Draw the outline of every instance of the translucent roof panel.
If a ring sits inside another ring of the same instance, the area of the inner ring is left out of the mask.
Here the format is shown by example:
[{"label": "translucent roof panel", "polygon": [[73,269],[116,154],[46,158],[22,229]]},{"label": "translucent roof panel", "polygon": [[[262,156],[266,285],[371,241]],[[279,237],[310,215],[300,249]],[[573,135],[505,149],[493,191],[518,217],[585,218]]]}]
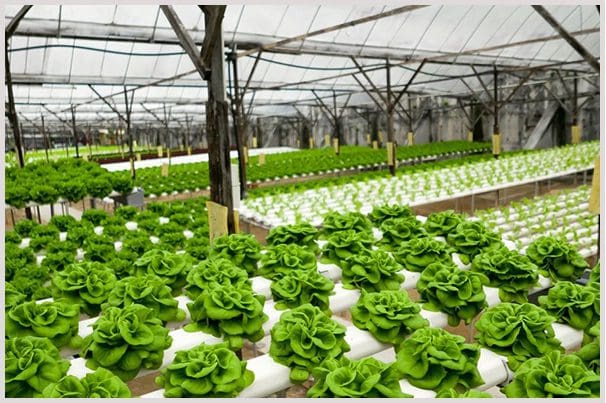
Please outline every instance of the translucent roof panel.
[{"label": "translucent roof panel", "polygon": [[[472,74],[469,64],[476,64],[479,71],[489,70],[494,63],[500,69],[577,62],[563,67],[576,69],[587,75],[596,74],[576,51],[530,6],[494,5],[431,5],[335,30],[329,27],[382,13],[388,13],[403,6],[388,4],[317,5],[295,4],[291,5],[227,5],[223,21],[225,46],[237,45],[238,52],[258,44],[268,44],[318,30],[329,30],[302,40],[292,41],[262,53],[254,73],[250,78],[257,54],[238,58],[239,86],[243,86],[251,77],[245,103],[255,96],[255,112],[271,109],[266,103],[278,106],[293,102],[316,103],[312,88],[322,97],[329,97],[334,90],[336,94],[353,93],[349,103],[374,105],[352,74],[368,87],[366,79],[360,74],[350,56],[355,56],[375,85],[383,92],[386,86],[385,57],[389,56],[392,63],[391,80],[395,92],[408,82],[424,57],[430,60],[417,75],[409,90],[434,95],[468,95],[473,91],[480,92],[482,87],[476,78],[464,78],[472,91],[458,78]],[[71,104],[85,103],[110,112],[86,84],[90,84],[103,96],[119,94],[109,99],[118,107],[124,108],[123,88],[145,85],[134,94],[134,103],[165,103],[175,107],[189,104],[198,109],[207,97],[206,82],[199,77],[189,57],[185,54],[164,14],[157,5],[34,5],[25,17],[8,43],[17,104],[38,103],[65,111]],[[546,10],[569,32],[594,29],[591,33],[574,36],[595,58],[600,56],[600,17],[594,5],[546,5]],[[174,9],[185,27],[200,42],[205,30],[204,13],[197,5],[175,5]],[[7,23],[22,6],[10,5],[5,8]],[[557,38],[520,45],[516,43],[545,37]],[[224,74],[227,82],[231,75],[226,62]],[[493,81],[490,74],[483,77],[487,86]],[[346,96],[338,96],[338,103],[345,102]],[[162,84],[147,85],[163,79]]]}]

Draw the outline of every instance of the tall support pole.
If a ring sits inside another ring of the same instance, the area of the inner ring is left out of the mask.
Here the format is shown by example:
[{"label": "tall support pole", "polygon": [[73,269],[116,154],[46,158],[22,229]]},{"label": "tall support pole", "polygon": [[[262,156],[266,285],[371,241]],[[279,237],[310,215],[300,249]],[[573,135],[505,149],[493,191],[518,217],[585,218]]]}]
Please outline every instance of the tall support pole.
[{"label": "tall support pole", "polygon": [[131,117],[132,101],[134,98],[134,91],[131,95],[131,99],[129,104],[128,93],[125,86],[124,91],[125,104],[126,112],[126,133],[129,144],[129,158],[131,170],[131,178],[134,180],[136,176],[134,161],[133,145],[133,141],[131,129]]},{"label": "tall support pole", "polygon": [[338,113],[336,99],[336,93],[337,92],[333,91],[333,115],[334,119],[333,138],[333,142],[335,150],[336,156],[340,155],[341,140],[342,134],[342,127],[341,120]]},{"label": "tall support pole", "polygon": [[391,85],[391,79],[390,64],[389,59],[386,59],[386,70],[387,92],[387,103],[386,107],[387,117],[387,161],[390,172],[392,176],[395,176],[396,168],[395,164],[396,156],[395,154],[396,150],[394,138],[394,126],[393,115],[394,109],[392,106],[393,97]]},{"label": "tall support pole", "polygon": [[572,112],[572,117],[571,136],[571,140],[572,144],[576,144],[580,143],[581,137],[581,132],[580,128],[578,124],[578,114],[579,110],[578,101],[578,78],[575,73],[575,78],[573,84],[573,89]]},{"label": "tall support pole", "polygon": [[246,192],[247,188],[246,183],[246,174],[247,152],[244,148],[244,140],[243,142],[244,133],[243,120],[240,93],[238,74],[238,70],[236,48],[234,47],[228,57],[232,68],[233,77],[232,114],[235,138],[238,155],[238,166],[240,185],[240,195],[241,199],[246,198]]},{"label": "tall support pole", "polygon": [[498,88],[497,82],[498,80],[498,73],[496,65],[493,68],[493,94],[494,120],[492,142],[492,152],[494,157],[497,158],[499,157],[501,146],[501,138],[499,126],[499,111]]},{"label": "tall support pole", "polygon": [[76,153],[76,158],[79,158],[78,136],[77,133],[75,118],[75,109],[73,105],[72,105],[71,109],[72,123],[72,131],[75,145]]},{"label": "tall support pole", "polygon": [[[8,116],[13,132],[17,157],[18,162],[20,167],[23,167],[25,164],[23,152],[23,145],[22,145],[20,129],[17,113],[16,113],[11,74],[10,69],[10,64],[8,50],[8,41],[5,44],[5,69],[6,83],[8,95]],[[31,210],[30,212],[30,216],[27,217],[31,219]],[[29,209],[25,210],[29,212]]]},{"label": "tall support pole", "polygon": [[211,73],[208,82],[208,100],[206,106],[206,114],[209,156],[210,195],[212,201],[227,207],[228,211],[227,218],[228,230],[229,234],[235,232],[231,178],[231,167],[228,125],[228,104],[226,100],[223,51],[224,45],[223,37],[222,18],[216,18],[214,13],[218,13],[221,6],[205,6],[205,26],[217,25],[216,33],[212,41],[212,50],[210,67]]},{"label": "tall support pole", "polygon": [[46,161],[49,162],[49,153],[48,151],[49,147],[49,143],[47,134],[45,128],[44,115],[41,114],[41,129],[43,137],[45,148]]}]

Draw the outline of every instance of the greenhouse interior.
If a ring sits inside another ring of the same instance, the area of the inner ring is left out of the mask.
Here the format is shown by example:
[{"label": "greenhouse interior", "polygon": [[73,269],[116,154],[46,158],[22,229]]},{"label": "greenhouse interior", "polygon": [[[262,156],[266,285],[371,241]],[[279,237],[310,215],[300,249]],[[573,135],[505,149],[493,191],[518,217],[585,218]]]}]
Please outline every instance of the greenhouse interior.
[{"label": "greenhouse interior", "polygon": [[202,398],[225,397],[290,398],[599,398],[601,389],[600,294],[600,204],[601,101],[600,36],[603,18],[599,4],[544,5],[359,3],[353,4],[102,5],[9,5],[5,6],[4,243],[5,398]]}]

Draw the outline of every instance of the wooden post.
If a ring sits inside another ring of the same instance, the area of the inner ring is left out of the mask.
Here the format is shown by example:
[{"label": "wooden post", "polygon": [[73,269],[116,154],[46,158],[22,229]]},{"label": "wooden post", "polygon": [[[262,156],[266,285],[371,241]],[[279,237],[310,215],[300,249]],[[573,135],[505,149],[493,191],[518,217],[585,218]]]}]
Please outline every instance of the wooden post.
[{"label": "wooden post", "polygon": [[45,128],[44,116],[45,115],[41,114],[41,129],[44,141],[45,147],[45,152],[47,164],[49,161],[49,151],[48,153],[49,144],[48,137]]},{"label": "wooden post", "polygon": [[391,83],[390,66],[389,59],[386,59],[386,70],[387,92],[387,104],[385,109],[387,113],[387,152],[388,160],[387,162],[391,175],[395,177],[396,166],[395,162],[397,158],[396,153],[394,138],[394,126],[393,115],[394,109],[392,106],[393,96],[392,94]]},{"label": "wooden post", "polygon": [[492,152],[494,157],[497,158],[499,157],[501,146],[501,138],[499,126],[499,111],[498,88],[497,82],[498,78],[498,72],[495,64],[493,71],[493,95],[494,119],[493,131],[492,142]]},{"label": "wooden post", "polygon": [[[229,135],[228,128],[228,105],[226,101],[224,71],[222,16],[214,20],[218,29],[212,43],[211,72],[208,85],[208,99],[206,107],[207,133],[208,137],[209,159],[210,192],[211,200],[228,208],[227,220],[229,233],[235,232],[231,179],[231,169]],[[222,6],[205,6],[205,26],[210,27],[214,16]]]},{"label": "wooden post", "polygon": [[236,144],[238,155],[238,162],[240,186],[240,196],[242,200],[246,197],[246,158],[244,150],[242,112],[239,84],[236,51],[235,46],[227,58],[231,63],[233,75],[232,113]]},{"label": "wooden post", "polygon": [[136,174],[135,169],[133,147],[133,141],[131,129],[131,118],[132,104],[134,97],[134,90],[131,95],[131,99],[129,103],[126,87],[125,85],[124,89],[124,93],[126,113],[126,132],[129,145],[129,158],[131,170],[131,178],[135,181]]}]

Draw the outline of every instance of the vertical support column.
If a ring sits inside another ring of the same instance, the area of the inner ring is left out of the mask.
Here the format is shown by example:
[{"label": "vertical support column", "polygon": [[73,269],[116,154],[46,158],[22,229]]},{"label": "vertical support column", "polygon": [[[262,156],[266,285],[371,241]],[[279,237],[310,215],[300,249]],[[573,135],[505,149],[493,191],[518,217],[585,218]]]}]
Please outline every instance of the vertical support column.
[{"label": "vertical support column", "polygon": [[79,154],[78,139],[76,126],[75,117],[75,108],[72,104],[71,108],[72,122],[72,131],[74,139],[75,146],[76,152],[76,158],[80,158]]},{"label": "vertical support column", "polygon": [[410,96],[407,97],[408,103],[408,121],[409,125],[408,138],[408,145],[410,146],[414,145],[414,137],[413,120],[412,115],[413,117],[412,109],[412,105],[411,101]]},{"label": "vertical support column", "polygon": [[[224,66],[223,47],[224,49],[222,22],[222,17],[216,24],[221,24],[214,39],[211,58],[211,73],[208,79],[208,100],[206,106],[206,113],[209,159],[210,195],[212,201],[227,207],[228,211],[227,217],[229,234],[235,232],[231,179],[230,147],[228,129],[228,104],[226,100],[224,72]],[[211,17],[210,13],[205,12],[205,26],[211,25]]]},{"label": "vertical support column", "polygon": [[333,105],[334,117],[333,140],[333,145],[337,156],[340,155],[340,150],[342,134],[342,127],[341,120],[338,113],[336,99],[336,93],[337,92],[333,91]]},{"label": "vertical support column", "polygon": [[387,117],[387,162],[391,175],[395,177],[396,163],[396,149],[394,139],[394,129],[393,114],[394,110],[392,103],[392,94],[391,83],[390,66],[389,59],[386,59],[386,70],[387,92],[387,103],[386,107]]},{"label": "vertical support column", "polygon": [[131,170],[131,178],[135,181],[136,174],[135,169],[133,147],[133,141],[131,129],[131,115],[132,101],[134,98],[134,90],[131,96],[130,104],[129,102],[126,87],[124,89],[125,106],[126,110],[126,132],[129,145],[129,158]]},{"label": "vertical support column", "polygon": [[578,78],[575,73],[574,85],[573,90],[572,120],[571,133],[571,143],[576,144],[580,143],[581,137],[581,133],[580,128],[578,124]]},{"label": "vertical support column", "polygon": [[498,76],[498,72],[495,64],[493,68],[493,83],[494,121],[492,141],[492,152],[494,157],[498,159],[501,149],[501,137],[499,125],[499,111],[498,88],[497,82]]},{"label": "vertical support column", "polygon": [[48,150],[50,145],[49,144],[48,137],[45,128],[44,116],[41,113],[41,129],[43,137],[45,148],[46,161],[49,162],[49,154]]},{"label": "vertical support column", "polygon": [[244,146],[243,137],[242,111],[238,78],[238,69],[235,45],[230,54],[229,54],[228,59],[231,63],[233,74],[233,98],[232,113],[236,144],[238,155],[238,163],[240,186],[240,196],[242,200],[246,197],[246,175],[247,151]]},{"label": "vertical support column", "polygon": [[[21,138],[20,128],[16,111],[15,106],[13,89],[12,85],[12,81],[8,51],[8,40],[5,44],[5,76],[8,95],[8,116],[13,132],[18,163],[21,168],[25,164],[24,160],[23,149]],[[29,213],[27,218],[31,219],[31,211],[28,207],[25,212]]]}]

